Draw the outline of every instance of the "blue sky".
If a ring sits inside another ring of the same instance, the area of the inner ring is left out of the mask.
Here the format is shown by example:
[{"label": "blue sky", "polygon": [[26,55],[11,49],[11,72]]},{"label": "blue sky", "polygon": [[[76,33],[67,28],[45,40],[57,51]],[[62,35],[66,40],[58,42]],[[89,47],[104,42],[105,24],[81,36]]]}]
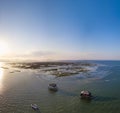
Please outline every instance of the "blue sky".
[{"label": "blue sky", "polygon": [[120,60],[120,29],[120,0],[0,0],[0,40],[6,42],[9,48],[9,54],[5,55],[1,55],[1,58],[5,58],[22,59],[53,60],[80,59],[98,59],[103,60],[105,59]]}]

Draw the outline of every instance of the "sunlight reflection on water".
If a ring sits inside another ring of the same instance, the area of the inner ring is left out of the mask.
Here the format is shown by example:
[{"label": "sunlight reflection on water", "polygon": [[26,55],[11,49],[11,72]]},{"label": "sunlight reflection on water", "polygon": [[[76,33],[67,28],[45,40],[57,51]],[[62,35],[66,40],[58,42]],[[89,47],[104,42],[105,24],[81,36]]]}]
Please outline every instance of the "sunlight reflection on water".
[{"label": "sunlight reflection on water", "polygon": [[2,93],[3,85],[3,81],[4,71],[1,67],[2,67],[3,63],[0,63],[0,89],[0,93]]}]

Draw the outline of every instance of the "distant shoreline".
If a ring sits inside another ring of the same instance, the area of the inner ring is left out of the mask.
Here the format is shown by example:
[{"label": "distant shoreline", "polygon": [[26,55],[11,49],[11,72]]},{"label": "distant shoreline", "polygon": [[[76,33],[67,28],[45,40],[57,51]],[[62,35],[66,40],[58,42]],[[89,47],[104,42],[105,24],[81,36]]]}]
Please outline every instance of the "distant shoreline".
[{"label": "distant shoreline", "polygon": [[120,61],[120,60],[115,60],[111,59],[111,60],[106,59],[104,60],[100,59],[96,60],[88,60],[90,59],[86,60],[53,60],[45,61],[41,61],[37,60],[39,61],[31,60],[6,60],[0,59],[0,62],[11,63],[38,63],[51,62],[49,63],[54,62],[90,62],[94,61],[92,62],[101,61]]}]

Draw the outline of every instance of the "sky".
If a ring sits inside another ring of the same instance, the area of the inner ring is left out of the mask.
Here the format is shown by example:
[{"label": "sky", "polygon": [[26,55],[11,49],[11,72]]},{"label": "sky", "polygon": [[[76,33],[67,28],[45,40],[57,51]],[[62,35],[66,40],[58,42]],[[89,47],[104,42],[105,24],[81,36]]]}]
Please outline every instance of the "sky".
[{"label": "sky", "polygon": [[40,61],[59,60],[120,60],[120,49],[119,51],[120,45],[120,0],[0,0],[0,60],[36,60]]}]

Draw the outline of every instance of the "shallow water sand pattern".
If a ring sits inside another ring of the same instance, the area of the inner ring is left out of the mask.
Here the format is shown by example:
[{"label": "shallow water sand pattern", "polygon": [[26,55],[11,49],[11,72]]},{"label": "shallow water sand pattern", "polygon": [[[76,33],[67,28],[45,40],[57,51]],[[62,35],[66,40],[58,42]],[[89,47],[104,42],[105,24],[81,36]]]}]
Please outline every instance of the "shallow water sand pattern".
[{"label": "shallow water sand pattern", "polygon": [[[38,63],[34,62],[32,63],[9,63],[9,65],[15,68],[26,69],[34,69],[34,70],[38,69],[39,71],[40,72],[44,74],[53,75],[57,76],[58,77],[66,76],[75,75],[81,73],[81,72],[86,73],[90,71],[91,69],[89,68],[93,68],[98,65],[96,65],[96,64],[84,62],[36,62]],[[1,67],[5,69],[6,68],[8,67]]]},{"label": "shallow water sand pattern", "polygon": [[[120,96],[119,98],[120,93],[119,89],[120,79],[119,72],[120,74],[120,62],[98,62],[101,63],[108,65],[104,67],[100,67],[94,72],[92,72],[92,74],[97,76],[98,73],[99,77],[101,73],[105,74],[105,76],[101,78],[97,79],[88,78],[79,76],[80,75],[62,77],[58,78],[52,77],[49,78],[48,75],[42,75],[34,70],[26,70],[22,69],[18,72],[11,73],[9,72],[13,69],[5,69],[1,68],[1,71],[2,75],[0,81],[0,112],[3,113],[34,113],[35,111],[31,109],[30,104],[32,103],[36,103],[40,108],[41,113],[119,113],[120,111],[120,106],[119,108],[120,100]],[[79,97],[80,91],[84,89],[87,89],[92,92],[93,96],[94,94],[94,99],[90,101],[82,100]],[[54,82],[55,82],[57,83],[59,88],[58,92],[54,93],[49,91],[47,87],[49,83]]]}]

